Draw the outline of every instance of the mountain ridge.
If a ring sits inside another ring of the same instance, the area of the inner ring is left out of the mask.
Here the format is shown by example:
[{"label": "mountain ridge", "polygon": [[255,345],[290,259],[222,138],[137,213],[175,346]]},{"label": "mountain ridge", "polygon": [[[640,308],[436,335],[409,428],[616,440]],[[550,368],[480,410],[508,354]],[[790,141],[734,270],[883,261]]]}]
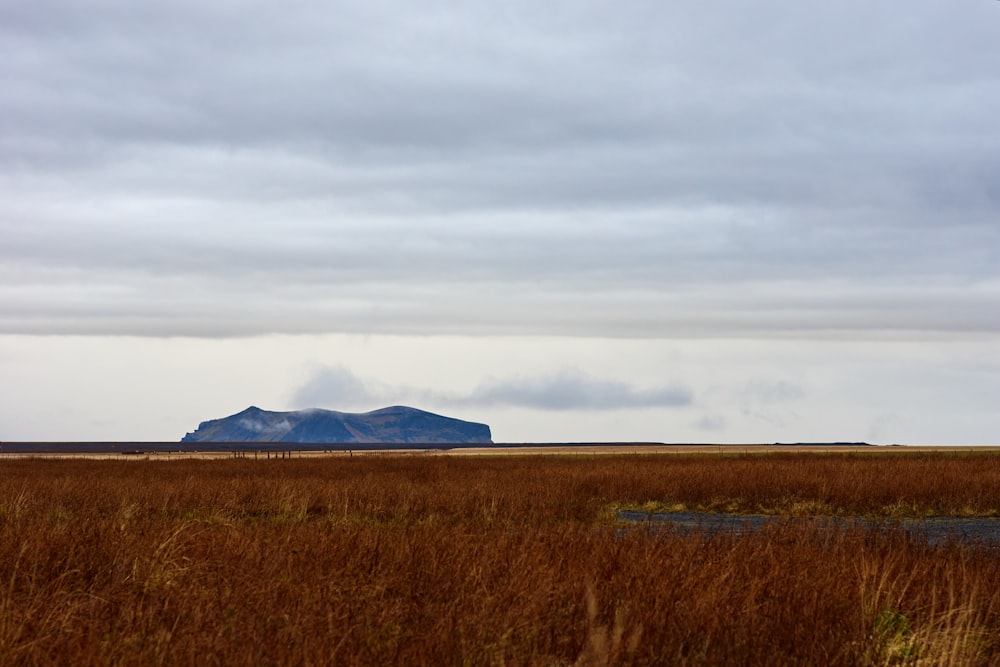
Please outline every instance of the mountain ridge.
[{"label": "mountain ridge", "polygon": [[361,413],[353,413],[317,408],[310,408],[293,411],[266,411],[254,405],[227,417],[201,422],[195,430],[186,434],[180,442],[283,442],[306,443],[444,443],[492,444],[492,439],[489,425],[444,416],[411,407],[397,405]]}]

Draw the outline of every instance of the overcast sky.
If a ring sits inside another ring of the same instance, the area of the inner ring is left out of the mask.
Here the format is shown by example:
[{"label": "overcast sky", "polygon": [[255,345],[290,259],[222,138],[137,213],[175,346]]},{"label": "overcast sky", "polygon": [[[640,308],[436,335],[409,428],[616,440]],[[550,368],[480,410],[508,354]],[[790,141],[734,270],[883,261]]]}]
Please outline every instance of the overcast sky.
[{"label": "overcast sky", "polygon": [[0,378],[0,439],[178,439],[200,422],[247,408],[367,410],[398,402],[492,425],[495,440],[634,440],[726,442],[853,439],[883,442],[998,443],[1000,433],[1000,3],[986,0],[882,2],[441,2],[93,2],[0,0]]}]

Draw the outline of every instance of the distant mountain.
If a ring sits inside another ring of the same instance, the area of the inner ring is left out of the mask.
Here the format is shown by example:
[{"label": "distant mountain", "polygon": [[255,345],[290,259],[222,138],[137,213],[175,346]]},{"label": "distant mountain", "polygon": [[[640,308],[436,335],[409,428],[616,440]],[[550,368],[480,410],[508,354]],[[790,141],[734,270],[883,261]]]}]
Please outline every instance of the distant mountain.
[{"label": "distant mountain", "polygon": [[472,443],[487,444],[492,443],[490,428],[485,424],[463,421],[404,406],[393,406],[365,413],[349,413],[319,409],[284,412],[267,411],[252,406],[241,412],[224,418],[202,422],[196,430],[183,436],[181,442],[282,442],[305,443],[424,443],[461,444]]},{"label": "distant mountain", "polygon": [[870,443],[864,442],[854,442],[839,441],[835,442],[805,442],[787,443],[775,442],[774,445],[779,446],[810,447],[870,447],[875,446]]}]

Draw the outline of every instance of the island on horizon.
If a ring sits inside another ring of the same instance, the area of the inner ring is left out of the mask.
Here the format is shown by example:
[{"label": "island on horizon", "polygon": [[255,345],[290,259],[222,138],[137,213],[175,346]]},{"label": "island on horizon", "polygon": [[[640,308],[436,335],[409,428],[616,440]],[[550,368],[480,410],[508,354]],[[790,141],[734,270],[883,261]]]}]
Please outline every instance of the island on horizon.
[{"label": "island on horizon", "polygon": [[252,406],[240,412],[220,419],[204,421],[193,431],[186,434],[180,441],[185,443],[206,442],[334,443],[342,444],[362,443],[493,444],[489,425],[444,416],[406,406],[392,406],[364,413],[351,413],[315,408],[292,411],[268,411]]}]

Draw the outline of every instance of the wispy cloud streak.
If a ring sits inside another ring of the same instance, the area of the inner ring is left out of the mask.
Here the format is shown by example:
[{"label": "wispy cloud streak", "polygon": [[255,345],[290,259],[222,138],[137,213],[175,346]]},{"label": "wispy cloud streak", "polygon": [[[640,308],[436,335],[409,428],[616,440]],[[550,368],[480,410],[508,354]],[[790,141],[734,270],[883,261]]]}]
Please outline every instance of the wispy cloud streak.
[{"label": "wispy cloud streak", "polygon": [[546,411],[590,410],[602,411],[607,410],[686,407],[693,402],[693,390],[681,385],[666,385],[655,387],[636,387],[627,382],[601,379],[573,370],[565,370],[550,374],[488,380],[467,393],[463,393],[388,385],[360,378],[344,366],[319,368],[294,394],[293,403],[298,407],[375,407],[398,401],[414,401],[462,407],[515,407]]}]

